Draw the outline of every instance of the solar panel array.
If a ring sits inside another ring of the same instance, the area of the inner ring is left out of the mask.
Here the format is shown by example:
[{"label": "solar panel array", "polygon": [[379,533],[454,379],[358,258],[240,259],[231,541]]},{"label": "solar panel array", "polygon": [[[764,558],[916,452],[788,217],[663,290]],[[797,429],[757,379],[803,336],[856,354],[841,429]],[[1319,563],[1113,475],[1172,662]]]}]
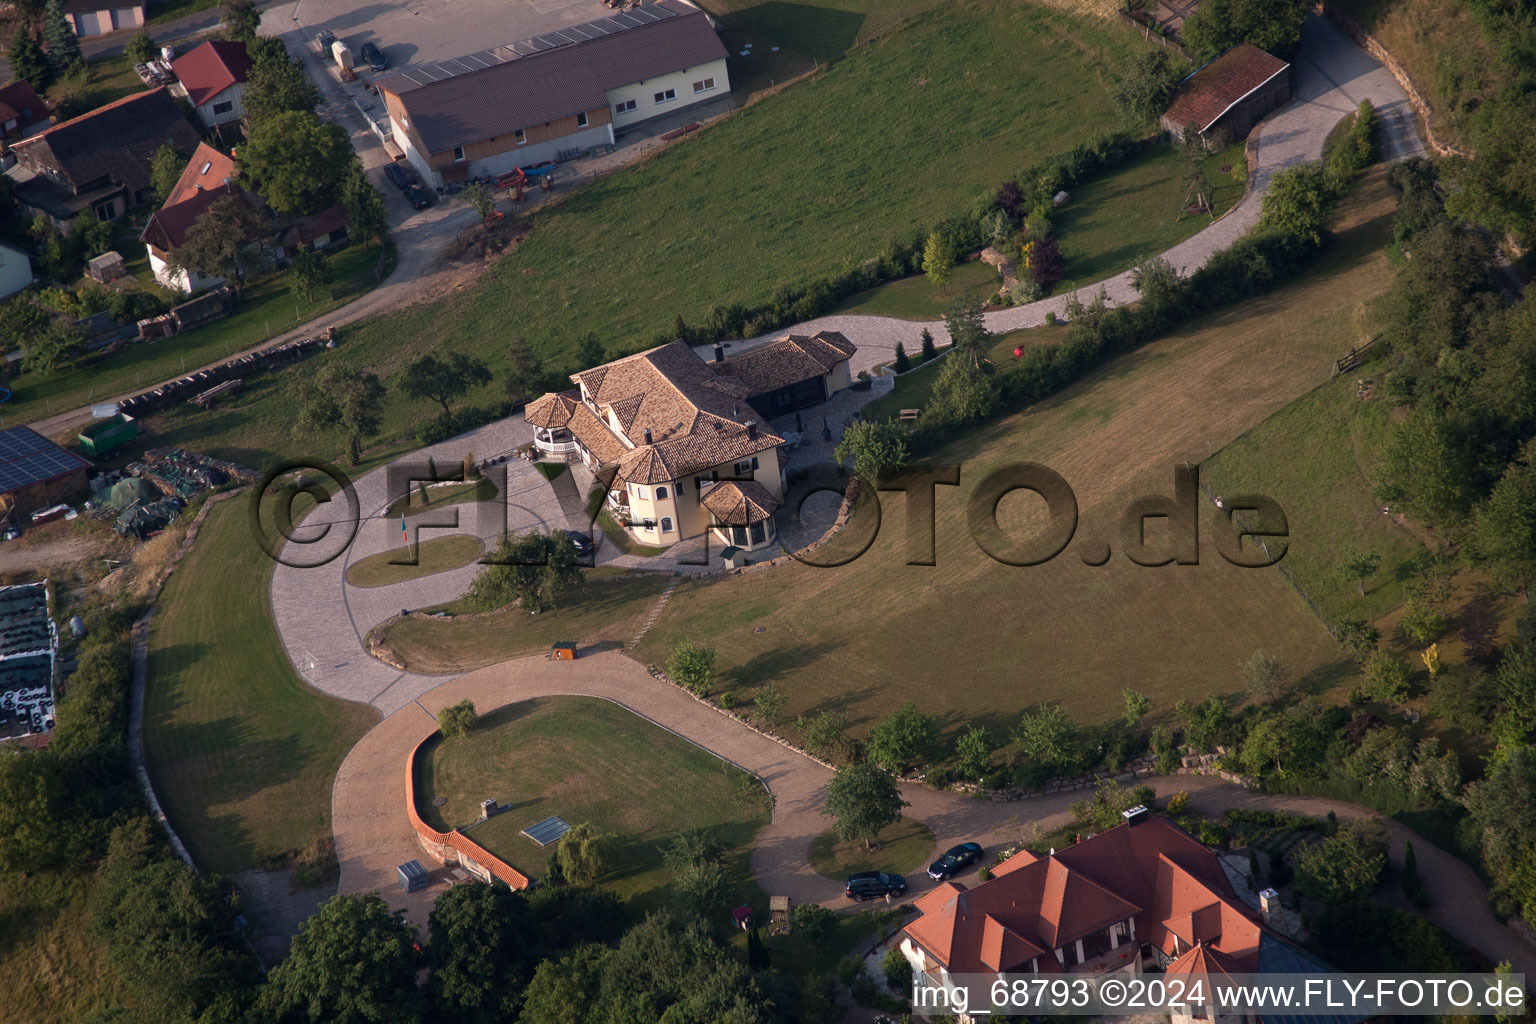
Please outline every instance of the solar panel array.
[{"label": "solar panel array", "polygon": [[637,8],[593,21],[567,27],[535,37],[445,61],[413,67],[397,76],[416,85],[425,85],[481,70],[525,57],[542,53],[676,17],[677,12],[664,4]]},{"label": "solar panel array", "polygon": [[531,839],[540,846],[546,846],[556,841],[565,835],[572,828],[568,823],[558,816],[554,816],[533,824],[522,830],[522,834]]},{"label": "solar panel array", "polygon": [[38,482],[49,480],[76,469],[89,468],[90,464],[80,457],[64,449],[27,427],[18,426],[0,432],[0,493],[9,493]]}]

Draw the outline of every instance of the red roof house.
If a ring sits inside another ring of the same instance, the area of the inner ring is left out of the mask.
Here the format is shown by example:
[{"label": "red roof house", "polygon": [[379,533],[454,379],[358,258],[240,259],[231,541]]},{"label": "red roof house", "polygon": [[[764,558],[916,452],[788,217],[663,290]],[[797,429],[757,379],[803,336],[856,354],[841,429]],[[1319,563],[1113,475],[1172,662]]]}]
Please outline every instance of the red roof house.
[{"label": "red roof house", "polygon": [[212,40],[203,43],[172,62],[172,69],[178,80],[176,91],[185,96],[196,109],[199,120],[208,128],[236,121],[244,116],[243,94],[252,64],[243,41]]},{"label": "red roof house", "polygon": [[13,140],[30,134],[31,130],[49,124],[49,112],[45,103],[38,97],[30,83],[24,79],[11,82],[0,88],[0,139]]},{"label": "red roof house", "polygon": [[1179,137],[1191,123],[1197,132],[1217,145],[1226,145],[1246,137],[1253,127],[1268,114],[1291,100],[1291,75],[1288,63],[1248,43],[1242,43],[1224,52],[1186,78],[1179,88],[1161,122],[1167,130]]}]

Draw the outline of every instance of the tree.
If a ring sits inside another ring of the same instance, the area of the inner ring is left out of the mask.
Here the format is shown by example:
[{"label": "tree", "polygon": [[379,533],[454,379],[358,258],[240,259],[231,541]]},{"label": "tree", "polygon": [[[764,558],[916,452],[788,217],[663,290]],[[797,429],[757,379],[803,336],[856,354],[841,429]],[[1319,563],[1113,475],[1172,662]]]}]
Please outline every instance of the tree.
[{"label": "tree", "polygon": [[478,724],[479,718],[474,704],[471,700],[465,699],[441,709],[437,716],[440,731],[444,737],[461,738],[465,736]]},{"label": "tree", "polygon": [[317,213],[337,200],[342,182],[353,159],[353,151],[345,130],[340,125],[324,123],[311,111],[284,111],[265,119],[253,126],[249,136],[238,152],[237,163],[240,177],[279,213],[304,215]]},{"label": "tree", "polygon": [[187,156],[170,145],[161,145],[151,157],[151,186],[158,200],[163,203],[169,198],[186,166]]},{"label": "tree", "polygon": [[712,925],[717,922],[724,911],[729,909],[734,887],[723,866],[718,860],[700,860],[686,866],[673,876],[673,900],[685,916]]},{"label": "tree", "polygon": [[1342,905],[1366,893],[1378,883],[1387,864],[1385,848],[1386,829],[1377,819],[1357,819],[1342,826],[1337,833],[1317,843],[1305,846],[1294,853],[1297,889],[1304,895],[1330,905]]},{"label": "tree", "polygon": [[754,697],[754,707],[759,718],[765,725],[774,726],[782,716],[787,700],[785,696],[775,683],[769,682],[758,689]]},{"label": "tree", "polygon": [[567,593],[580,587],[584,578],[577,564],[577,554],[573,543],[563,531],[547,534],[532,531],[522,534],[509,534],[500,541],[494,558],[482,568],[472,583],[469,591],[471,599],[483,607],[500,609],[518,601],[526,612],[537,613],[553,609]]},{"label": "tree", "polygon": [[603,344],[594,331],[587,331],[578,339],[577,350],[577,359],[581,369],[587,369],[601,365],[608,360]]},{"label": "tree", "polygon": [[1197,704],[1187,699],[1180,700],[1175,707],[1175,711],[1185,722],[1186,739],[1194,746],[1204,748],[1214,743],[1226,728],[1231,718],[1230,710],[1219,695],[1211,694],[1203,701]]},{"label": "tree", "polygon": [[897,374],[901,374],[907,372],[910,368],[910,361],[905,351],[902,343],[898,341],[895,349],[894,358],[894,367]]},{"label": "tree", "polygon": [[956,739],[956,760],[959,771],[969,779],[979,781],[985,778],[991,770],[991,758],[996,745],[988,731],[983,728],[974,726]]},{"label": "tree", "polygon": [[200,274],[221,277],[228,283],[238,301],[242,295],[248,273],[263,262],[260,253],[252,248],[260,238],[263,226],[260,216],[241,196],[225,195],[215,200],[187,229],[182,244],[171,252],[170,265],[191,275]]},{"label": "tree", "polygon": [[43,40],[48,52],[48,59],[56,74],[64,74],[70,69],[83,64],[84,58],[78,38],[71,23],[64,12],[61,0],[49,0],[44,9],[43,30]]},{"label": "tree", "polygon": [[870,735],[867,745],[868,758],[888,771],[899,775],[910,766],[920,762],[934,748],[938,738],[938,726],[935,718],[916,712],[915,702],[909,701],[876,725]]},{"label": "tree", "polygon": [[1330,194],[1322,166],[1317,163],[1306,163],[1275,172],[1262,199],[1260,227],[1296,236],[1314,245],[1321,245],[1324,221],[1329,207]]},{"label": "tree", "polygon": [[293,380],[297,407],[296,431],[307,436],[318,430],[340,427],[347,431],[347,444],[350,461],[355,465],[360,459],[362,443],[376,434],[380,426],[385,388],[375,374],[351,369],[330,361],[316,374],[300,375]]},{"label": "tree", "polygon": [[42,332],[23,341],[21,347],[25,371],[43,376],[49,376],[61,369],[70,361],[79,347],[86,339],[82,329],[66,318],[52,318]]},{"label": "tree", "polygon": [[299,64],[291,60],[279,40],[273,40],[276,46],[251,53],[253,61],[243,99],[246,115],[253,128],[279,114],[287,112],[312,113],[320,102],[320,93]]},{"label": "tree", "polygon": [[1110,88],[1111,95],[1122,115],[1133,126],[1140,127],[1153,124],[1159,119],[1166,109],[1180,78],[1179,72],[1164,49],[1144,51],[1132,59],[1129,67],[1124,74],[1113,79]]},{"label": "tree", "polygon": [[667,660],[668,675],[692,693],[701,696],[707,695],[715,674],[717,655],[713,648],[685,638],[674,646]]},{"label": "tree", "polygon": [[943,288],[950,281],[957,257],[953,241],[947,232],[941,230],[930,233],[924,245],[922,268],[930,283],[937,288]]},{"label": "tree", "polygon": [[250,43],[257,37],[261,19],[261,14],[254,0],[224,0],[221,11],[225,33],[230,39]]},{"label": "tree", "polygon": [[1407,699],[1410,680],[1410,670],[1405,660],[1397,654],[1386,651],[1375,651],[1367,660],[1364,667],[1363,691],[1369,699],[1390,703],[1400,703]]},{"label": "tree", "polygon": [[257,1005],[264,1019],[291,1022],[324,1020],[331,1024],[393,1024],[413,1019],[416,1000],[415,972],[417,967],[414,929],[404,919],[404,911],[391,911],[380,896],[344,894],[332,898],[299,927],[286,958],[268,974]]},{"label": "tree", "polygon": [[1366,597],[1365,582],[1379,570],[1382,559],[1378,553],[1366,553],[1352,543],[1346,546],[1339,568],[1340,581],[1356,584],[1360,598]]},{"label": "tree", "polygon": [[920,338],[920,351],[924,362],[927,363],[937,356],[937,350],[933,337],[929,329],[925,327],[922,330]]},{"label": "tree", "polygon": [[159,49],[158,45],[147,32],[141,29],[132,35],[125,45],[124,54],[128,61],[136,64],[149,62],[159,56]]},{"label": "tree", "polygon": [[578,884],[592,884],[610,869],[609,848],[611,844],[607,838],[599,834],[590,822],[583,822],[570,828],[560,840],[556,852],[563,876],[567,879]]},{"label": "tree", "polygon": [[817,757],[829,757],[842,743],[848,724],[845,716],[833,711],[826,711],[811,719],[807,719],[803,716],[797,719],[796,726],[801,733],[806,750]]},{"label": "tree", "polygon": [[984,361],[991,336],[986,326],[980,305],[973,296],[966,295],[959,298],[945,311],[944,318],[952,342],[958,353],[978,368]]},{"label": "tree", "polygon": [[890,989],[901,996],[910,993],[913,981],[913,968],[897,944],[892,944],[888,949],[882,961],[882,973]]},{"label": "tree", "polygon": [[1190,205],[1198,212],[1204,212],[1215,215],[1209,198],[1210,186],[1205,170],[1206,144],[1197,123],[1189,122],[1184,125],[1180,134],[1180,154],[1184,169],[1185,194],[1179,212],[1180,218]]},{"label": "tree", "polygon": [[1479,839],[1484,858],[1496,876],[1507,874],[1536,847],[1536,749],[1522,745],[1508,751],[1503,758],[1493,762],[1486,778],[1467,786],[1464,802]]},{"label": "tree", "polygon": [[805,902],[794,905],[791,909],[790,916],[791,929],[794,933],[813,945],[820,939],[826,936],[837,923],[837,915],[831,909],[812,902]]},{"label": "tree", "polygon": [[54,77],[48,58],[33,31],[22,25],[13,34],[7,53],[12,77],[28,80],[40,94],[53,82]]},{"label": "tree", "polygon": [[1207,58],[1244,41],[1279,55],[1285,55],[1299,43],[1303,23],[1311,4],[1306,0],[1213,0],[1201,4],[1196,13],[1185,21],[1181,33],[1185,46],[1200,57]]},{"label": "tree", "polygon": [[946,360],[939,370],[933,385],[931,400],[922,417],[922,426],[942,428],[957,427],[976,422],[991,414],[996,405],[998,394],[997,384],[988,366],[976,364],[961,354]]},{"label": "tree", "polygon": [[891,478],[906,466],[910,458],[905,431],[897,425],[886,421],[857,420],[847,428],[833,454],[840,463],[852,458],[855,474],[875,486]]},{"label": "tree", "polygon": [[515,405],[524,402],[540,392],[546,383],[547,374],[542,361],[522,336],[514,336],[507,342],[509,368],[505,383],[505,392],[508,400]]},{"label": "tree", "polygon": [[481,359],[460,353],[453,353],[441,358],[429,352],[408,364],[399,381],[400,390],[409,398],[434,400],[442,407],[444,417],[451,415],[450,400],[461,397],[473,387],[482,386],[491,380],[490,370]]},{"label": "tree", "polygon": [[1403,864],[1401,876],[1401,885],[1405,896],[1414,907],[1425,907],[1428,902],[1428,893],[1424,888],[1418,873],[1415,850],[1411,840],[1405,840],[1403,854]]},{"label": "tree", "polygon": [[1469,546],[1476,561],[1487,569],[1496,585],[1507,590],[1525,589],[1536,576],[1536,441],[1527,442],[1519,462],[1508,467],[1489,495],[1474,507]]},{"label": "tree", "polygon": [[866,850],[872,849],[873,840],[888,826],[902,819],[902,808],[909,806],[901,797],[893,775],[878,765],[865,760],[839,769],[828,784],[826,801],[821,813],[835,818],[837,835],[843,842],[863,841]]},{"label": "tree", "polygon": [[1065,276],[1066,266],[1054,234],[1045,231],[1032,238],[1026,245],[1026,261],[1029,274],[1041,296],[1048,295]]},{"label": "tree", "polygon": [[1018,747],[1017,763],[1020,769],[1020,781],[1036,787],[1054,776],[1073,774],[1080,766],[1081,758],[1077,724],[1059,705],[1040,704],[1022,714],[1013,731],[1013,738]]},{"label": "tree", "polygon": [[495,212],[495,197],[490,187],[477,181],[464,189],[464,197],[471,207],[478,214],[482,221],[488,221]]},{"label": "tree", "polygon": [[1337,629],[1337,638],[1343,647],[1363,663],[1376,646],[1379,639],[1379,631],[1364,620],[1356,619],[1347,619],[1339,621]]},{"label": "tree", "polygon": [[1281,711],[1267,715],[1251,728],[1244,742],[1239,759],[1245,770],[1254,775],[1266,774],[1271,770],[1283,777],[1294,772],[1313,774],[1322,764],[1333,732],[1331,714],[1314,698],[1308,698]]},{"label": "tree", "polygon": [[1138,262],[1132,271],[1131,283],[1141,295],[1141,307],[1155,319],[1160,326],[1170,324],[1184,306],[1188,289],[1187,284],[1170,262],[1160,256],[1149,256]]},{"label": "tree", "polygon": [[354,161],[341,184],[341,200],[351,231],[364,242],[371,241],[380,246],[382,259],[383,249],[389,237],[389,221],[387,207],[383,196],[368,179],[360,164]]},{"label": "tree", "polygon": [[430,970],[426,988],[430,1004],[438,1017],[476,1024],[494,1024],[515,1017],[523,992],[541,958],[538,929],[527,897],[498,885],[453,885],[434,902],[429,919],[430,945],[426,948]]},{"label": "tree", "polygon": [[1242,671],[1250,693],[1271,701],[1278,700],[1284,693],[1285,684],[1288,680],[1288,673],[1278,660],[1262,651],[1254,651],[1243,664]]},{"label": "tree", "polygon": [[1124,706],[1124,720],[1127,727],[1134,728],[1151,709],[1151,700],[1145,693],[1126,687],[1122,692],[1122,698]]},{"label": "tree", "polygon": [[306,247],[298,249],[290,259],[288,270],[289,281],[293,290],[303,295],[305,301],[313,301],[315,291],[325,283],[328,277],[325,257],[318,251]]}]

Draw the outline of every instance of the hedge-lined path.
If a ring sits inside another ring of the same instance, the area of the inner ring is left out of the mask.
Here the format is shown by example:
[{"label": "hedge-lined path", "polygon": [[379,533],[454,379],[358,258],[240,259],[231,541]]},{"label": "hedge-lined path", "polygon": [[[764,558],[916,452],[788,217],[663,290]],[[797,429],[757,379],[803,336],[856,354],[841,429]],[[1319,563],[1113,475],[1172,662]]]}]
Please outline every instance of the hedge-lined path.
[{"label": "hedge-lined path", "polygon": [[[424,857],[406,814],[406,766],[410,752],[437,729],[433,714],[458,700],[471,699],[482,715],[508,704],[540,697],[570,695],[606,698],[758,776],[773,794],[773,819],[759,835],[752,856],[754,875],[765,893],[845,907],[840,885],[817,874],[809,865],[810,842],[832,824],[821,812],[830,769],[651,675],[636,662],[615,652],[585,655],[574,662],[554,662],[537,655],[484,668],[439,685],[388,716],[355,746],[339,769],[333,795],[333,818],[342,892],[380,891],[392,906],[406,910],[413,921],[424,927],[432,902],[449,882],[440,870],[428,890],[406,895],[395,880],[397,865]],[[1399,861],[1404,839],[1413,839],[1422,880],[1435,900],[1427,916],[1461,940],[1495,959],[1511,959],[1517,971],[1536,972],[1536,949],[1495,919],[1487,907],[1487,893],[1469,866],[1393,820],[1388,822],[1392,859]],[[966,839],[984,843],[990,855],[1011,842],[1030,839],[1035,824],[1047,832],[1070,822],[1070,804],[1091,794],[1087,790],[1002,803],[904,784],[908,816],[923,821],[936,835],[935,852]],[[1193,808],[1212,816],[1232,807],[1280,810],[1321,818],[1331,810],[1343,821],[1373,813],[1360,806],[1322,798],[1257,794],[1208,776],[1175,776],[1147,780],[1162,798],[1186,790]],[[908,875],[910,899],[935,885],[919,870]],[[1381,891],[1391,901],[1397,893],[1390,880]],[[973,872],[962,880],[975,884]]]},{"label": "hedge-lined path", "polygon": [[[1186,276],[1204,264],[1213,254],[1231,245],[1258,222],[1263,196],[1276,172],[1320,158],[1329,131],[1368,98],[1377,109],[1380,127],[1379,151],[1383,160],[1392,161],[1425,154],[1409,98],[1386,68],[1354,44],[1342,31],[1318,14],[1308,16],[1298,57],[1293,102],[1263,121],[1249,136],[1250,170],[1247,192],[1237,205],[1208,227],[1161,254]],[[950,344],[943,321],[925,323],[878,316],[830,315],[789,328],[798,334],[830,329],[841,332],[859,347],[850,368],[855,373],[892,362],[898,341],[909,354],[919,350],[921,330],[928,329],[940,347]],[[1131,282],[1131,270],[1107,279],[1026,305],[986,313],[987,328],[999,333],[1043,325],[1049,312],[1063,317],[1071,294],[1087,304],[1103,289],[1110,305],[1133,302],[1139,297]],[[731,351],[740,352],[786,333],[782,330],[754,339],[733,343]],[[708,346],[699,347],[708,359]]]}]

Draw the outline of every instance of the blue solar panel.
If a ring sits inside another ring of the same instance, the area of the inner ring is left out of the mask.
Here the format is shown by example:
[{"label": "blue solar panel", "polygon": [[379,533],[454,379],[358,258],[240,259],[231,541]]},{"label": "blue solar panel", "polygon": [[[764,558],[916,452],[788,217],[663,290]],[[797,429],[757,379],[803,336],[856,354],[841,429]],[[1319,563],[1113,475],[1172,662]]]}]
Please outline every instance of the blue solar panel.
[{"label": "blue solar panel", "polygon": [[543,820],[525,828],[522,833],[540,846],[546,846],[560,839],[572,827],[558,815]]},{"label": "blue solar panel", "polygon": [[90,463],[79,456],[55,444],[28,427],[19,426],[0,431],[0,493],[9,493],[35,483],[51,480],[74,470],[90,468]]}]

